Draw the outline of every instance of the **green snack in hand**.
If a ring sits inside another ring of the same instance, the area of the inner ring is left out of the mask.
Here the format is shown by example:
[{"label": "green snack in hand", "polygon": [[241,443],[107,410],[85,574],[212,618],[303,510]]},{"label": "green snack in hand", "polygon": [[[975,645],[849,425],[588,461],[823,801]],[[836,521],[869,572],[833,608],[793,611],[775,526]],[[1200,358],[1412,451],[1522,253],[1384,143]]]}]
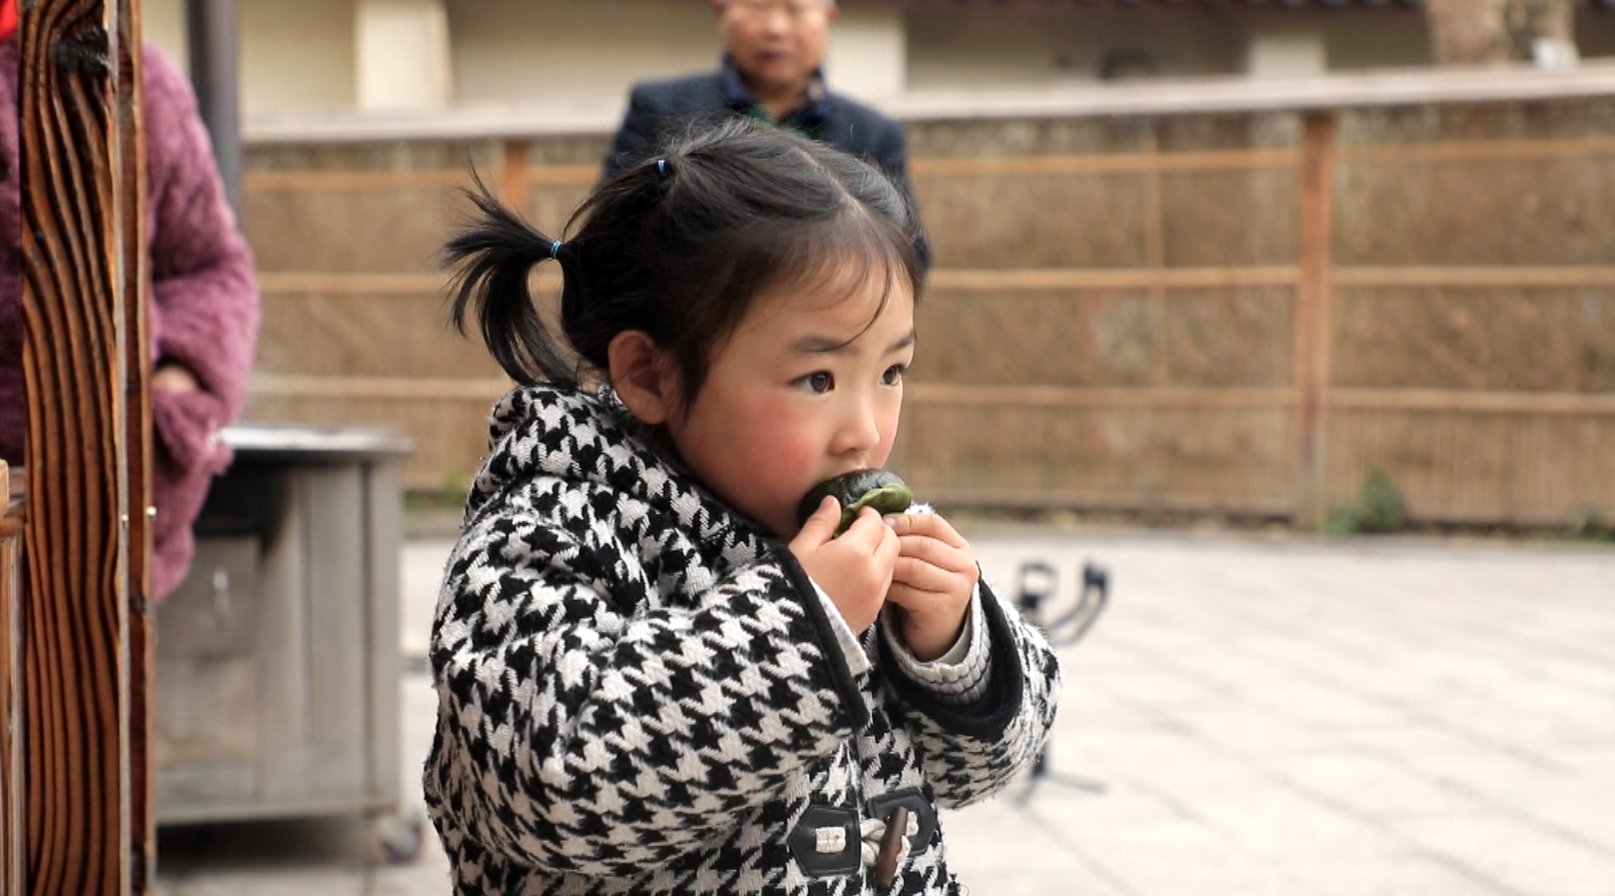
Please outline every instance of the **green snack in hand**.
[{"label": "green snack in hand", "polygon": [[867,469],[850,472],[818,484],[805,495],[798,507],[799,518],[803,523],[815,512],[826,495],[836,498],[842,510],[840,521],[834,535],[839,536],[851,525],[863,507],[870,506],[883,515],[902,512],[910,506],[913,500],[913,493],[900,477],[885,470]]}]

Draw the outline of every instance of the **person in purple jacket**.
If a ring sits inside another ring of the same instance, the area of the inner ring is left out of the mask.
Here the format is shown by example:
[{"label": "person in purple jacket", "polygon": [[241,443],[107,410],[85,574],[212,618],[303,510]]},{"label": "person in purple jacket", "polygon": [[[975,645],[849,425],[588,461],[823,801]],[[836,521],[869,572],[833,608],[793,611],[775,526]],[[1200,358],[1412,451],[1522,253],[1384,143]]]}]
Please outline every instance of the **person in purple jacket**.
[{"label": "person in purple jacket", "polygon": [[[260,311],[251,253],[234,220],[189,83],[159,51],[148,45],[142,56],[142,91],[148,186],[146,218],[150,274],[153,444],[152,497],[157,510],[153,531],[152,593],[157,600],[168,595],[183,580],[195,548],[191,528],[213,477],[227,466],[231,454],[219,431],[240,413],[256,341]],[[0,458],[17,465],[25,463],[26,403],[21,365],[23,331],[17,39],[14,32],[0,34]],[[0,23],[7,21],[6,11],[16,0],[0,2]]]}]

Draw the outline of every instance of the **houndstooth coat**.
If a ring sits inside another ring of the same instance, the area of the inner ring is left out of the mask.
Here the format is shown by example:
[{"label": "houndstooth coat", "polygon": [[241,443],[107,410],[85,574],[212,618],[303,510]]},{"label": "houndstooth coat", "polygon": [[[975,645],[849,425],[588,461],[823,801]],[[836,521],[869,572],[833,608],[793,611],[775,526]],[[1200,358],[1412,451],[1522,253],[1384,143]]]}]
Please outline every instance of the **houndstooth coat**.
[{"label": "houndstooth coat", "polygon": [[[426,798],[460,894],[810,894],[814,896],[962,894],[948,864],[936,808],[965,805],[994,793],[1036,756],[1054,715],[1057,660],[1042,637],[982,585],[973,611],[988,677],[986,693],[959,706],[938,683],[900,670],[893,628],[871,627],[850,655],[837,645],[837,622],[783,544],[724,506],[651,446],[609,396],[542,386],[514,390],[495,407],[494,446],[471,491],[463,533],[450,558],[435,616],[430,658],[440,710],[424,777]],[[909,842],[893,886],[881,891],[859,851],[862,828],[900,803],[914,810]]]}]

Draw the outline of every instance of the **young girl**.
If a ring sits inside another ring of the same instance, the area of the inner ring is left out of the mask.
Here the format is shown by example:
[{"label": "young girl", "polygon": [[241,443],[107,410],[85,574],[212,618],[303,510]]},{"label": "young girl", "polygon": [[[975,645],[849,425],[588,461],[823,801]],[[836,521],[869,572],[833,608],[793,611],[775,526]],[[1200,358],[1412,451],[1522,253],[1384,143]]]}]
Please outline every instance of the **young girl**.
[{"label": "young girl", "polygon": [[[494,357],[519,384],[493,411],[493,449],[476,478],[437,607],[430,653],[440,713],[424,780],[428,804],[462,894],[957,894],[936,809],[990,796],[1035,757],[1054,715],[1057,663],[1046,643],[980,581],[971,548],[941,516],[922,510],[883,519],[869,508],[839,537],[833,497],[801,525],[796,504],[820,480],[885,463],[897,428],[904,374],[914,352],[915,230],[905,199],[880,172],[837,151],[775,130],[736,123],[606,181],[577,213],[572,238],[552,241],[482,194],[480,221],[449,244],[447,256],[461,266],[454,321],[473,315]],[[527,289],[531,267],[554,258],[565,280],[558,317],[537,309]]]}]

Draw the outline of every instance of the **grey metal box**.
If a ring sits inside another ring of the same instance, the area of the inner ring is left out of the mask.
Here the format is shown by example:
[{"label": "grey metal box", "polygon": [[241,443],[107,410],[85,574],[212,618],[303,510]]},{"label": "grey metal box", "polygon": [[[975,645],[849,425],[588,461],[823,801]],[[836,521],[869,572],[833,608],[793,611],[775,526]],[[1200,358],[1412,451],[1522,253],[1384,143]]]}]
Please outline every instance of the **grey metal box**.
[{"label": "grey metal box", "polygon": [[229,472],[215,481],[197,525],[198,550],[187,580],[156,612],[157,654],[155,705],[156,810],[159,824],[355,812],[375,814],[397,811],[399,799],[399,568],[401,500],[399,466],[409,447],[396,437],[358,431],[239,426],[225,433],[237,456]]}]

